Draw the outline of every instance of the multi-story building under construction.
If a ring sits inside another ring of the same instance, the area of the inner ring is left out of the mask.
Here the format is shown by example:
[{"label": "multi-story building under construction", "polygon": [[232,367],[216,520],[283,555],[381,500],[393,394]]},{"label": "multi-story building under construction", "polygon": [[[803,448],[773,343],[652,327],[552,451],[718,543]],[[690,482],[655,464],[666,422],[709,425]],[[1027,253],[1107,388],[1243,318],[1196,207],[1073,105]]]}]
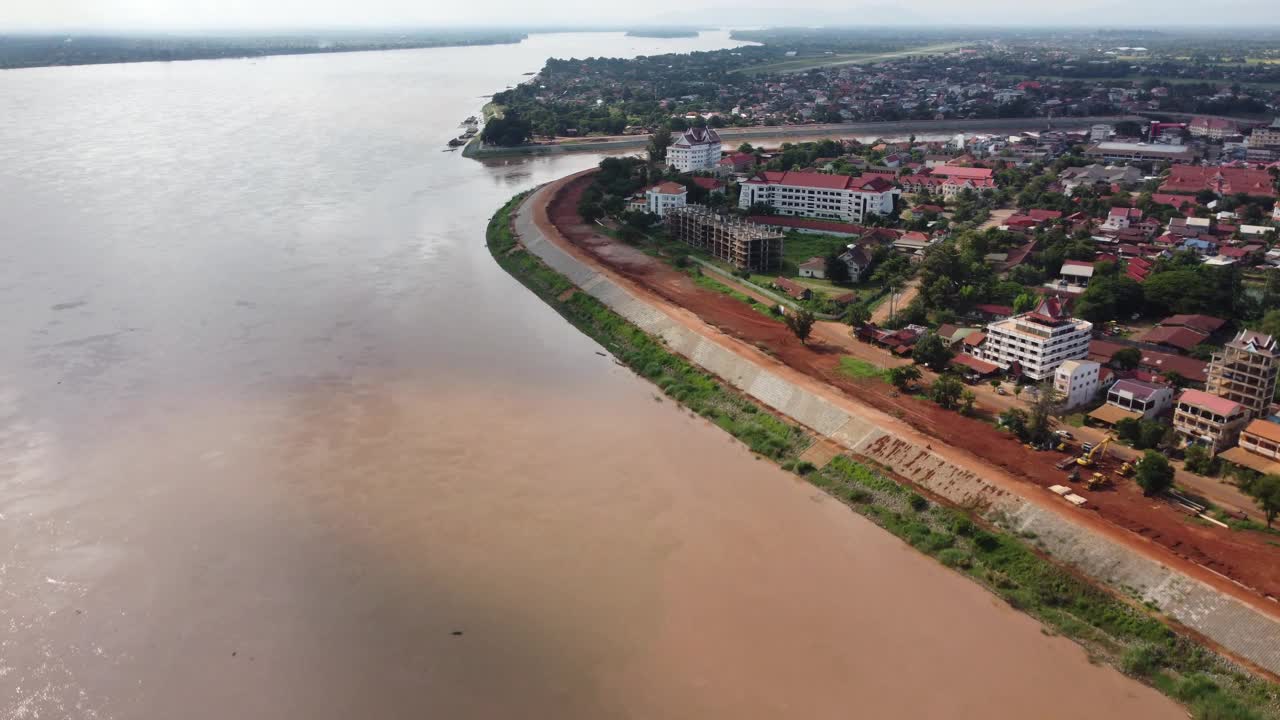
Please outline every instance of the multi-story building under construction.
[{"label": "multi-story building under construction", "polygon": [[1280,367],[1280,342],[1268,335],[1244,329],[1219,352],[1215,353],[1209,367],[1206,388],[1208,392],[1241,404],[1250,410],[1253,417],[1266,417],[1276,389],[1277,372]]},{"label": "multi-story building under construction", "polygon": [[691,205],[669,210],[665,216],[665,226],[670,236],[694,247],[707,250],[714,256],[731,264],[736,268],[762,272],[777,270],[781,265],[784,238],[781,233],[735,216],[718,214],[703,206]]}]

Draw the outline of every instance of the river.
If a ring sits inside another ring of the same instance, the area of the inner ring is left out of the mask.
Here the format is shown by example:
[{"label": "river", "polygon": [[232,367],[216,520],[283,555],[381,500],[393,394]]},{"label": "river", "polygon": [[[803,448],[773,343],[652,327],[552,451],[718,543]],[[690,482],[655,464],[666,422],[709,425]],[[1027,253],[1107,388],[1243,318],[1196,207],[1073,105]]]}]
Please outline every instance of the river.
[{"label": "river", "polygon": [[511,194],[597,162],[585,154],[479,164],[440,149],[488,93],[518,82],[550,55],[629,54],[727,46],[724,32],[690,40],[627,39],[617,34],[537,35],[520,45],[0,72],[0,646],[0,720],[39,718],[845,718],[1179,718],[1172,703],[1111,670],[1090,665],[1082,651],[768,463],[755,460],[721,431],[657,398],[654,388],[594,352],[597,348],[495,266],[482,244],[485,220]]}]

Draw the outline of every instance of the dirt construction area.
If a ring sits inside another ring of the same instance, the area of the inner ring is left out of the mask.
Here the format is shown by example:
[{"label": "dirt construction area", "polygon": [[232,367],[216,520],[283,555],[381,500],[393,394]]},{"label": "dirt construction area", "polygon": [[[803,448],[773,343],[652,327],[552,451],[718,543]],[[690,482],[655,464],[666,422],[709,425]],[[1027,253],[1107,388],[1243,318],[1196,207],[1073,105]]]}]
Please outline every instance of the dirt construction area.
[{"label": "dirt construction area", "polygon": [[[800,343],[780,321],[772,320],[743,303],[695,284],[688,275],[637,249],[596,232],[596,227],[583,222],[577,211],[580,196],[592,179],[589,173],[567,182],[549,203],[548,217],[560,234],[599,265],[670,304],[683,308],[726,335],[756,348],[792,369],[840,391],[843,395],[878,412],[893,416],[922,434],[960,450],[1021,483],[1030,498],[1030,486],[1066,485],[1066,473],[1053,467],[1064,454],[1033,451],[983,421],[943,409],[931,403],[896,392],[892,386],[877,380],[856,380],[839,373],[839,361],[848,352],[816,332],[807,345]],[[1163,563],[1181,566],[1191,574],[1214,581],[1203,569],[1217,573],[1215,585],[1223,586],[1224,577],[1243,587],[1259,595],[1280,598],[1280,537],[1257,532],[1226,530],[1187,516],[1162,499],[1144,497],[1133,482],[1123,481],[1108,489],[1087,491],[1089,509],[1078,511],[1078,519],[1111,536],[1131,534],[1128,544],[1134,545],[1135,535],[1165,549],[1151,554]],[[1280,607],[1267,601],[1254,604],[1271,615],[1280,617]],[[1186,567],[1186,560],[1199,568]]]}]

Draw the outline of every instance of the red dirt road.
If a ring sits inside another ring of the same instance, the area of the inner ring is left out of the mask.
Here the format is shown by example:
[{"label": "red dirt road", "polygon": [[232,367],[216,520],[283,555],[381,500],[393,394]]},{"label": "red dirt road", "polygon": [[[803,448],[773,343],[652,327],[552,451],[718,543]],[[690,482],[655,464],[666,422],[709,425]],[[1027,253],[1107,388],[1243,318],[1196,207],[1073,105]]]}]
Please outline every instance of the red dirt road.
[{"label": "red dirt road", "polygon": [[[759,350],[785,366],[825,385],[866,408],[869,416],[887,416],[944,445],[933,450],[1041,506],[1050,507],[1156,559],[1246,601],[1263,612],[1280,618],[1280,606],[1260,600],[1259,595],[1280,597],[1280,549],[1269,544],[1267,535],[1197,525],[1162,501],[1144,497],[1133,483],[1121,483],[1115,489],[1088,492],[1091,510],[1059,508],[1030,487],[1063,484],[1065,473],[1052,467],[1063,455],[1026,450],[1021,444],[987,424],[908,396],[895,395],[892,387],[880,382],[852,380],[838,372],[839,361],[846,351],[816,336],[810,345],[802,345],[785,326],[724,295],[696,286],[688,276],[636,249],[596,233],[594,227],[583,223],[576,210],[580,195],[590,181],[590,174],[568,180],[554,195],[547,209],[547,236],[560,235],[579,250],[575,254],[621,280],[637,293],[657,295],[664,306],[682,308],[726,335]],[[762,357],[739,345],[736,351],[758,362]]]}]

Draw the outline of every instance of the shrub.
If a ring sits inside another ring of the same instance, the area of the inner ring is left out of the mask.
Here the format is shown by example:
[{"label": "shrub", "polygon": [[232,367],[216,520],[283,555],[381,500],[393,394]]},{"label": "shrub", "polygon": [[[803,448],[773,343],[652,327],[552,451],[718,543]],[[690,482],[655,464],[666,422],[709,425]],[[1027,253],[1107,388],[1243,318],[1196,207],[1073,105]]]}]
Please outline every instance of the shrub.
[{"label": "shrub", "polygon": [[938,560],[948,567],[963,569],[969,569],[972,565],[972,557],[966,552],[960,549],[954,548],[947,548],[938,553]]},{"label": "shrub", "polygon": [[923,497],[916,493],[912,493],[907,500],[912,509],[918,512],[922,512],[928,508],[928,501]]}]

